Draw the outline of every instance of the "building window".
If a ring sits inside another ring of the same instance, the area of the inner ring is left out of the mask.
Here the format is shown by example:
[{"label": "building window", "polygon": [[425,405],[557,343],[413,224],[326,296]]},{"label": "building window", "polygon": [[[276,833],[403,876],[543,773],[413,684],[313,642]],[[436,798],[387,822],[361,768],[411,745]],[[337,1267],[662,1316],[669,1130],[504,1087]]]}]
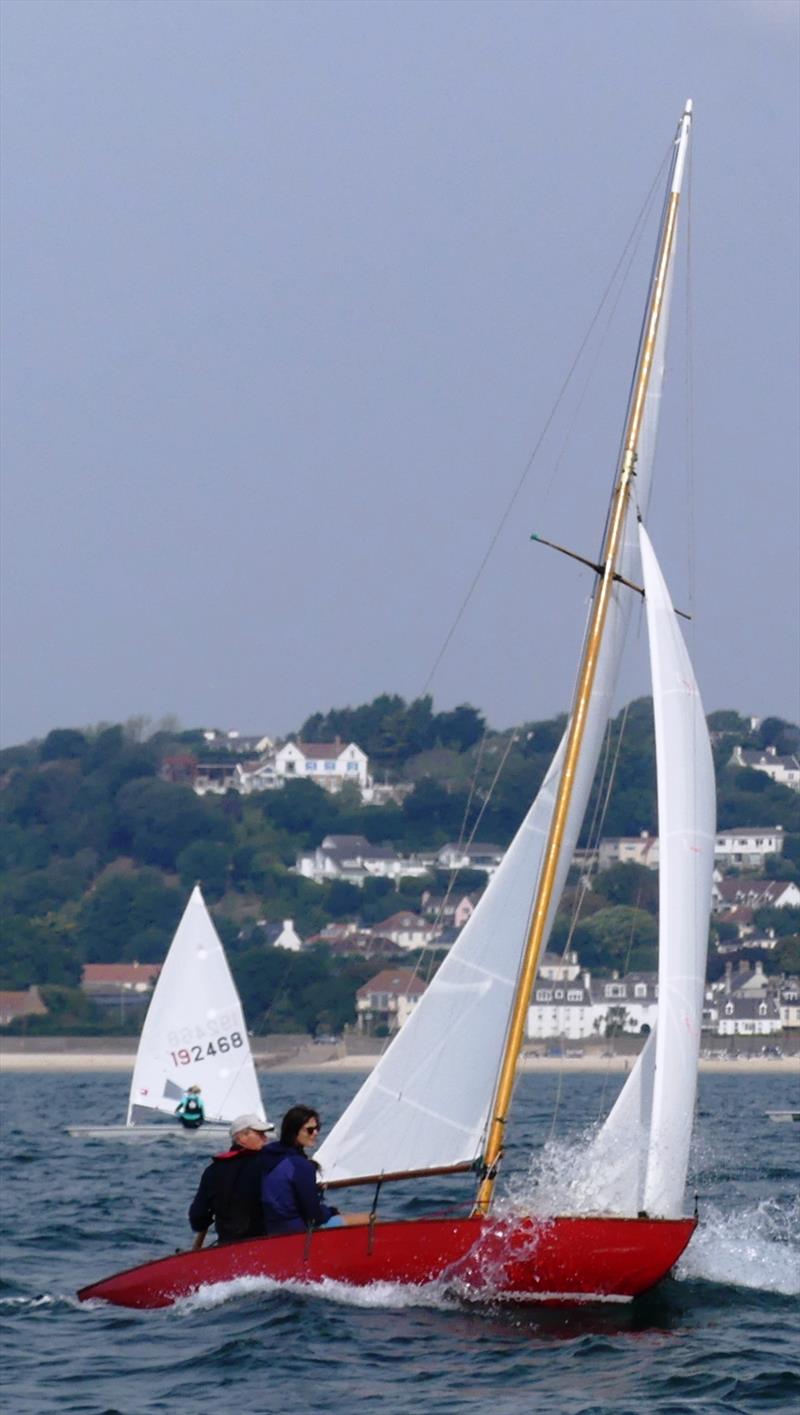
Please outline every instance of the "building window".
[{"label": "building window", "polygon": [[316,771],[316,761],[306,761],[306,771],[310,773]]},{"label": "building window", "polygon": [[334,772],[336,764],[332,761],[325,761],[324,768],[326,772]]}]

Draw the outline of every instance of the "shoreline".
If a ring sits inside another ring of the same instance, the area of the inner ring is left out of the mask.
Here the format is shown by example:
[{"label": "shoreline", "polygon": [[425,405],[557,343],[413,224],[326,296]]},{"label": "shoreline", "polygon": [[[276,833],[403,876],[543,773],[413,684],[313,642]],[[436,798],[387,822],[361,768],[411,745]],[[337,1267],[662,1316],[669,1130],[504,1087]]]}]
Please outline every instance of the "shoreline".
[{"label": "shoreline", "polygon": [[[49,1052],[0,1052],[0,1074],[40,1073],[132,1073],[135,1053]],[[632,1069],[637,1057],[620,1055],[608,1057],[522,1057],[518,1068],[522,1073],[602,1074],[625,1074]],[[378,1059],[378,1054],[348,1056],[319,1062],[298,1058],[283,1061],[254,1057],[258,1074],[272,1073],[339,1074],[369,1074]],[[737,1057],[700,1057],[699,1073],[725,1074],[758,1073],[800,1075],[800,1056],[769,1057],[741,1055]]]}]

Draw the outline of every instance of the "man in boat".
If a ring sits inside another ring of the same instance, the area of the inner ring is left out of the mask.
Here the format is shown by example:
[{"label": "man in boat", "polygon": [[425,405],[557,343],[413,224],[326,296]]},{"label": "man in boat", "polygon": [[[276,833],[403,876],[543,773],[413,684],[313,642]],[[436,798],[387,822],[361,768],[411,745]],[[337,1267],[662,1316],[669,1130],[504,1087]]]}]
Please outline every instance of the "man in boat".
[{"label": "man in boat", "polygon": [[279,1141],[270,1143],[262,1153],[262,1193],[264,1230],[269,1237],[302,1232],[315,1228],[329,1228],[362,1224],[368,1221],[368,1215],[364,1213],[341,1215],[336,1208],[325,1203],[319,1179],[319,1166],[305,1154],[318,1143],[321,1126],[318,1112],[308,1106],[296,1105],[283,1116]]},{"label": "man in boat", "polygon": [[201,1088],[197,1085],[191,1085],[179,1102],[175,1112],[184,1128],[193,1130],[198,1128],[203,1124],[205,1117],[204,1104],[201,1097]]},{"label": "man in boat", "polygon": [[188,1212],[190,1225],[195,1234],[194,1248],[201,1248],[210,1224],[215,1223],[219,1243],[227,1243],[263,1235],[264,1231],[261,1197],[262,1155],[269,1134],[275,1128],[254,1114],[246,1114],[235,1118],[230,1127],[231,1148],[215,1157],[204,1171],[196,1194]]}]

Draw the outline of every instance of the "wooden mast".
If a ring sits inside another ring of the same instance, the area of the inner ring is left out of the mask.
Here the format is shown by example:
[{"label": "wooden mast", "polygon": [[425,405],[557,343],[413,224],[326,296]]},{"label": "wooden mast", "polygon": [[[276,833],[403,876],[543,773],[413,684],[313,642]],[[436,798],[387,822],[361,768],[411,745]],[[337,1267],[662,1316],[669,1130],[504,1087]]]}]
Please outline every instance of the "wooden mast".
[{"label": "wooden mast", "polygon": [[476,1212],[486,1213],[490,1205],[513,1091],[516,1067],[524,1036],[526,1016],[544,940],[569,811],[608,608],[615,581],[638,450],[642,422],[675,238],[678,206],[691,122],[692,103],[688,100],[679,125],[653,275],[650,288],[626,420],[621,460],[611,499],[602,558],[601,577],[594,596],[577,680],[566,741],[564,762],[539,877],[527,942],[522,959],[484,1156],[486,1173],[476,1199]]}]

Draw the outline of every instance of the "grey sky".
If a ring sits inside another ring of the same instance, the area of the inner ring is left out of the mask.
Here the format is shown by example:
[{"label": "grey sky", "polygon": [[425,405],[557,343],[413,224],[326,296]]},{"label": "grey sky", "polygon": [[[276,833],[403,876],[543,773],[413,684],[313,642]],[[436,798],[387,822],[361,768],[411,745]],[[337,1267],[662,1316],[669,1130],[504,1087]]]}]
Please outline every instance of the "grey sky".
[{"label": "grey sky", "polygon": [[[650,530],[678,604],[694,609],[691,644],[705,705],[796,717],[800,690],[797,340],[798,8],[791,0],[510,3],[258,3],[7,0],[3,7],[3,741],[21,741],[56,726],[174,713],[183,721],[278,733],[297,726],[310,711],[367,700],[382,691],[419,693],[536,440],[670,141],[686,96],[695,99],[689,319],[694,365],[694,465],[687,473],[686,297],[680,280]],[[651,221],[554,484],[553,471],[572,413],[543,448],[431,686],[438,708],[470,700],[498,727],[564,710],[572,682],[588,574],[528,541],[532,529],[595,553],[619,436],[653,234]],[[647,690],[643,666],[628,670],[619,698]]]}]

